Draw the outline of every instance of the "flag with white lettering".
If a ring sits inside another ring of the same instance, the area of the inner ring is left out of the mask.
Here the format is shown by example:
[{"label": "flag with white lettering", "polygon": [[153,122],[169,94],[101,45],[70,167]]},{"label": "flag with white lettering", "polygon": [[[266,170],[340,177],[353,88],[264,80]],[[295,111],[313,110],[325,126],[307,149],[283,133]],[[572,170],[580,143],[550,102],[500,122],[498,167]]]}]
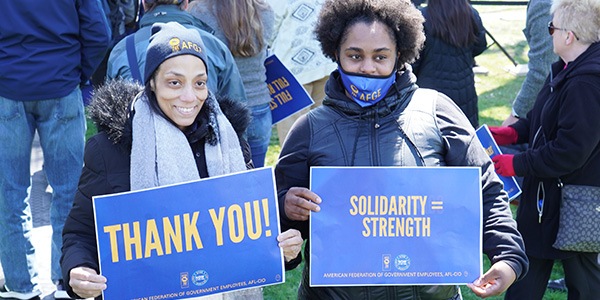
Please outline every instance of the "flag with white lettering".
[{"label": "flag with white lettering", "polygon": [[306,91],[293,75],[274,54],[266,58],[264,64],[266,68],[266,81],[271,97],[270,106],[272,117],[272,124],[275,124],[308,106],[312,105],[314,102]]}]

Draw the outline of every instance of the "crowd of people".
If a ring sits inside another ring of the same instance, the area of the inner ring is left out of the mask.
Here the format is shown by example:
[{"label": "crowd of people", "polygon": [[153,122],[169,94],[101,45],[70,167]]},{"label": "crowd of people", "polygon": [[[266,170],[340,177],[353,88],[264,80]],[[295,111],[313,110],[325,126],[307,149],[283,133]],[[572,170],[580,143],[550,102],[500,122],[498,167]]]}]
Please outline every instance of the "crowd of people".
[{"label": "crowd of people", "polygon": [[[480,298],[504,294],[505,299],[542,299],[555,261],[562,261],[569,300],[594,299],[600,289],[600,254],[589,252],[564,251],[553,247],[559,226],[561,185],[572,184],[600,187],[595,171],[600,165],[600,121],[595,115],[600,109],[600,0],[530,0],[524,33],[529,44],[529,73],[515,98],[510,116],[499,126],[489,126],[497,144],[517,150],[490,158],[475,136],[479,114],[473,69],[475,57],[487,48],[485,25],[468,0],[308,0],[304,1],[254,0],[55,0],[33,9],[14,1],[7,2],[0,23],[0,227],[0,258],[5,280],[0,289],[0,299],[40,299],[41,290],[31,237],[32,226],[29,199],[31,145],[37,131],[44,154],[44,172],[53,191],[50,211],[52,230],[51,279],[56,286],[54,299],[100,298],[111,281],[100,272],[92,197],[153,188],[239,172],[264,166],[273,128],[264,60],[275,52],[316,103],[276,125],[281,148],[275,171],[281,233],[275,235],[288,270],[305,261],[297,299],[463,299],[457,285],[380,285],[315,287],[310,285],[310,214],[319,214],[324,199],[310,189],[311,167],[422,167],[467,166],[481,169],[482,247],[492,266],[467,287]],[[514,219],[498,175],[523,177],[522,192]],[[261,287],[208,296],[207,299],[263,299]],[[97,133],[85,141],[86,113],[97,126]],[[94,85],[94,93],[86,112],[82,87]]]}]

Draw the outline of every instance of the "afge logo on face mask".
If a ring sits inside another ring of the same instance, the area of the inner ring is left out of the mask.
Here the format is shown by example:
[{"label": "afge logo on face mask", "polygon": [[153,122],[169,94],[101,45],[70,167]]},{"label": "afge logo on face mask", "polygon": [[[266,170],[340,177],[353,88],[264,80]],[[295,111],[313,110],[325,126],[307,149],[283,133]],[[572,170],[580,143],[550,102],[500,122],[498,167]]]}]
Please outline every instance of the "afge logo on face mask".
[{"label": "afge logo on face mask", "polygon": [[352,96],[357,98],[362,101],[368,102],[370,101],[374,101],[381,97],[381,88],[369,93],[360,93],[359,89],[354,85],[351,85],[350,87],[352,91]]},{"label": "afge logo on face mask", "polygon": [[361,107],[365,107],[373,105],[382,99],[383,99],[396,80],[396,72],[392,72],[389,76],[373,77],[375,76],[366,76],[361,74],[347,73],[340,67],[338,68],[342,82],[347,93],[349,94],[353,101],[360,105]]}]

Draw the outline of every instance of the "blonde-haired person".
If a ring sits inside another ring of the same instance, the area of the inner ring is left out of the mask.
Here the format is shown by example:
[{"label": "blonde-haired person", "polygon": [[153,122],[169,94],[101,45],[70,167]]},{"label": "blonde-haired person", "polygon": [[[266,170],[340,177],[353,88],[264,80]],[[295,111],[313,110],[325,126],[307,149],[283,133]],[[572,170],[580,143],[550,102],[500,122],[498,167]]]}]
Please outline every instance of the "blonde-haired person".
[{"label": "blonde-haired person", "polygon": [[518,228],[523,236],[530,265],[529,271],[525,277],[511,286],[507,292],[505,299],[542,299],[555,261],[560,260],[563,265],[569,300],[599,299],[600,291],[600,266],[599,253],[562,251],[553,247],[558,232],[561,195],[559,183],[581,185],[600,187],[598,172],[600,165],[600,94],[600,0],[554,0],[551,8],[552,20],[548,25],[548,32],[552,37],[554,52],[561,58],[551,66],[550,73],[539,93],[533,108],[526,117],[507,127],[493,128],[495,140],[504,144],[513,143],[529,143],[529,147],[525,152],[514,155],[503,155],[495,157],[496,170],[502,175],[516,175],[524,177],[522,194],[517,213]]},{"label": "blonde-haired person", "polygon": [[225,43],[233,55],[240,73],[246,93],[247,102],[252,114],[252,120],[247,132],[247,138],[251,148],[253,164],[257,167],[263,166],[271,135],[272,121],[269,103],[271,99],[267,86],[264,62],[266,58],[266,48],[272,34],[274,21],[274,13],[270,6],[263,0],[197,0],[192,2],[188,8],[188,12],[214,29],[214,35]]}]

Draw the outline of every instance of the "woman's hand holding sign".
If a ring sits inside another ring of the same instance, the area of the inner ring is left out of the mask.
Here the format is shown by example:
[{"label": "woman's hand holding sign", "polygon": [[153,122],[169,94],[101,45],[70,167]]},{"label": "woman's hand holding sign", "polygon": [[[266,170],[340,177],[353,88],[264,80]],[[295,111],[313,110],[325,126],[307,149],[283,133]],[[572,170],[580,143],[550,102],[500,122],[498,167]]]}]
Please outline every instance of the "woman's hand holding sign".
[{"label": "woman's hand holding sign", "polygon": [[307,221],[311,210],[312,212],[320,212],[320,207],[321,199],[318,195],[306,188],[296,187],[291,187],[287,192],[285,196],[285,202],[284,209],[287,216],[290,220],[299,221]]},{"label": "woman's hand holding sign", "polygon": [[70,270],[70,277],[69,284],[72,288],[74,293],[83,298],[91,298],[96,297],[101,295],[102,291],[106,289],[106,277],[97,274],[95,270],[87,267],[77,267]]},{"label": "woman's hand holding sign", "polygon": [[300,252],[302,247],[303,241],[300,231],[294,229],[290,229],[278,235],[277,239],[279,243],[278,246],[283,249],[284,256],[286,263],[296,258]]},{"label": "woman's hand holding sign", "polygon": [[467,286],[478,296],[482,298],[498,295],[507,290],[510,285],[516,280],[516,274],[512,267],[503,261],[499,261],[492,265],[490,269],[473,283]]}]

